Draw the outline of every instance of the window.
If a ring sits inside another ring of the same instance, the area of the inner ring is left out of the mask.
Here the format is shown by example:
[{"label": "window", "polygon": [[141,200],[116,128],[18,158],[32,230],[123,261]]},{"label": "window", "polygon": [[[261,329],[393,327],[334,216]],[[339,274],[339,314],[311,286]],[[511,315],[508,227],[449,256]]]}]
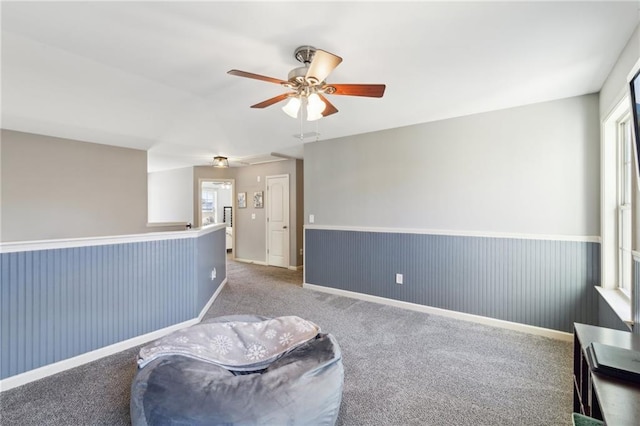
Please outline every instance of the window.
[{"label": "window", "polygon": [[208,189],[202,189],[202,212],[214,212],[215,206],[216,195],[217,195],[216,191]]},{"label": "window", "polygon": [[215,189],[207,188],[202,188],[201,197],[201,224],[206,225],[210,224],[217,223],[217,192]]},{"label": "window", "polygon": [[617,286],[630,298],[632,274],[632,222],[633,218],[632,213],[632,203],[633,153],[631,131],[631,122],[629,114],[625,116],[618,124],[618,142],[617,146],[618,156],[617,168],[618,172],[617,186],[618,198],[618,257],[617,261],[618,271],[618,279]]},{"label": "window", "polygon": [[622,321],[632,324],[631,306],[632,288],[632,226],[633,216],[632,212],[633,200],[632,184],[635,177],[633,166],[633,151],[631,135],[631,109],[629,97],[624,97],[603,121],[601,147],[601,283],[597,290]]}]

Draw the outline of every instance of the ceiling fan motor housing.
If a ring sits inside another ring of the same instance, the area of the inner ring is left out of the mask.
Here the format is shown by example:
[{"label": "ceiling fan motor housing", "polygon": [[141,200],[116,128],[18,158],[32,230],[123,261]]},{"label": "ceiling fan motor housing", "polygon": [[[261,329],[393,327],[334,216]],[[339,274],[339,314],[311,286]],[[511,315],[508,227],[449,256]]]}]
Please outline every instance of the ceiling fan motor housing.
[{"label": "ceiling fan motor housing", "polygon": [[289,72],[288,77],[288,81],[292,83],[300,84],[304,84],[305,82],[305,78],[308,68],[306,67],[297,67],[299,68],[295,68]]},{"label": "ceiling fan motor housing", "polygon": [[316,52],[316,47],[306,45],[298,47],[294,52],[294,57],[300,62],[304,64],[304,67],[298,67],[289,72],[288,77],[289,82],[304,86],[314,86],[322,83],[313,77],[307,77],[306,75],[309,69],[309,66],[313,60]]},{"label": "ceiling fan motor housing", "polygon": [[316,51],[316,48],[311,46],[301,46],[296,49],[294,53],[294,57],[300,62],[306,65],[310,64],[312,61]]}]

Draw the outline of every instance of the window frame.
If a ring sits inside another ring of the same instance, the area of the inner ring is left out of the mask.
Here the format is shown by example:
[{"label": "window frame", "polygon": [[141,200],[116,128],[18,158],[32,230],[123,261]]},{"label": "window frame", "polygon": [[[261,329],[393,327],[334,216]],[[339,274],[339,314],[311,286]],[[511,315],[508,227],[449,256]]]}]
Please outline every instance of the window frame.
[{"label": "window frame", "polygon": [[634,152],[631,128],[633,124],[631,108],[617,120],[616,140],[617,146],[617,194],[618,198],[617,205],[618,213],[616,226],[618,239],[616,288],[622,292],[627,298],[631,298],[632,290],[633,268],[633,187],[634,168],[633,158]]},{"label": "window frame", "polygon": [[618,278],[620,274],[618,262],[619,254],[619,233],[618,229],[619,217],[619,191],[618,187],[619,173],[619,125],[631,114],[631,100],[629,95],[625,95],[601,121],[601,167],[600,171],[601,209],[601,282],[596,288],[602,297],[609,305],[620,319],[629,326],[633,325],[630,295],[620,289]]}]

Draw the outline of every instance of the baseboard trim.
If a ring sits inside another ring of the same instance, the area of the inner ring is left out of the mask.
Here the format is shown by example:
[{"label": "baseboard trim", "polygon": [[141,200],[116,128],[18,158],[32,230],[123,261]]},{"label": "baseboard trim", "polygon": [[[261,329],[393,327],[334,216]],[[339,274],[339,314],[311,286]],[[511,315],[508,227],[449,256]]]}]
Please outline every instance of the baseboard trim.
[{"label": "baseboard trim", "polygon": [[161,329],[142,335],[138,336],[69,358],[0,380],[0,393],[23,385],[94,361],[151,341],[162,337],[174,331],[199,323],[227,283],[227,279],[225,278],[196,318],[189,320]]},{"label": "baseboard trim", "polygon": [[240,262],[250,264],[254,264],[264,266],[268,266],[266,262],[260,261],[251,260],[238,258],[237,257],[233,260]]},{"label": "baseboard trim", "polygon": [[209,300],[205,305],[201,311],[197,318],[197,322],[200,322],[203,318],[206,313],[214,302],[223,289],[227,283],[227,279],[225,276],[225,278],[218,287]]},{"label": "baseboard trim", "polygon": [[[267,262],[238,258],[234,258],[234,260],[240,262],[249,264],[253,264],[263,266],[270,266]],[[288,266],[287,269],[297,271],[299,271],[303,269],[303,268],[302,264],[301,266]]]},{"label": "baseboard trim", "polygon": [[564,341],[573,341],[573,334],[560,331],[502,320],[471,314],[454,311],[392,299],[328,287],[311,284],[304,282],[303,288],[352,298],[421,312],[453,318],[492,326],[551,338]]}]

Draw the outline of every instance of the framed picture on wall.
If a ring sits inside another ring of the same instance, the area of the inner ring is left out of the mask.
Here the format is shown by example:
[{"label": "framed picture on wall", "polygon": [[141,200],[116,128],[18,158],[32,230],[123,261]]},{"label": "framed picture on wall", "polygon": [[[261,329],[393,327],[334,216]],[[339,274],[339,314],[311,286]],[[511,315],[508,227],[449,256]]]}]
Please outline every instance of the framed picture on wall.
[{"label": "framed picture on wall", "polygon": [[237,195],[237,207],[240,208],[245,208],[247,207],[246,200],[246,192],[239,192]]},{"label": "framed picture on wall", "polygon": [[254,196],[253,200],[254,208],[263,208],[264,204],[263,203],[263,192],[261,191],[257,192],[254,192]]}]

